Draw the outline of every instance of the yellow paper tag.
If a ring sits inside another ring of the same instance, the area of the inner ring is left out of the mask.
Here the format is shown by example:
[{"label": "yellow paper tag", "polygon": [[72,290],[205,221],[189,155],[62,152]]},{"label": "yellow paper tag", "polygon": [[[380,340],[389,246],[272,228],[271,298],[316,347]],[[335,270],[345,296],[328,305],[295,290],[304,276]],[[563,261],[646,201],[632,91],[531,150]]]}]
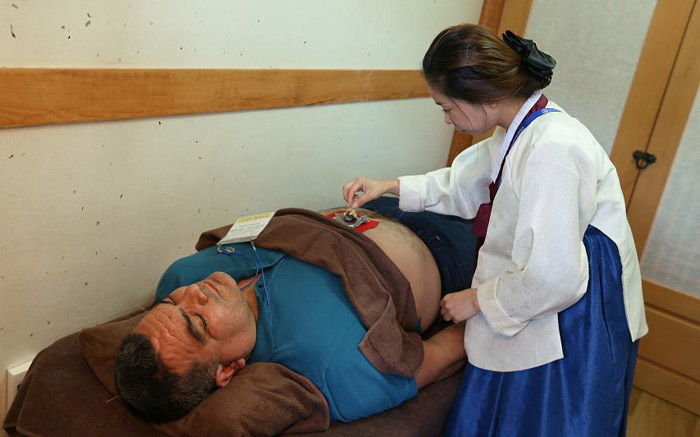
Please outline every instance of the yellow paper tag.
[{"label": "yellow paper tag", "polygon": [[263,213],[246,216],[238,218],[227,234],[216,244],[220,245],[236,243],[254,240],[264,229],[276,212],[266,212],[268,213]]}]

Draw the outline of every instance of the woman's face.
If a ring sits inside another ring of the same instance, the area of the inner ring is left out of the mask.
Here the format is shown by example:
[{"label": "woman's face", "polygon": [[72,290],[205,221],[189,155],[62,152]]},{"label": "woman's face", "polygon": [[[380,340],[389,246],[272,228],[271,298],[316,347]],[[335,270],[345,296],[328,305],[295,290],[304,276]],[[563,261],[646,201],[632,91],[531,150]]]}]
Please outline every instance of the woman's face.
[{"label": "woman's face", "polygon": [[495,117],[493,111],[492,105],[474,104],[461,100],[454,99],[446,96],[432,87],[429,87],[430,94],[434,101],[441,107],[444,114],[444,120],[446,124],[454,125],[457,130],[474,135],[482,134],[491,130],[496,124]]}]

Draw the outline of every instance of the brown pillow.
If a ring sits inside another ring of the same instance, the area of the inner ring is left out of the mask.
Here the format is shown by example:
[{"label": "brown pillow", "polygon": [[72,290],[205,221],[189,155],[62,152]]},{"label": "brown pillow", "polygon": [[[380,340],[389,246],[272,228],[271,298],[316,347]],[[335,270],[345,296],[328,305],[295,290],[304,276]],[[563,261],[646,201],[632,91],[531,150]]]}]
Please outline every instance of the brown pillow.
[{"label": "brown pillow", "polygon": [[[254,363],[239,371],[229,385],[216,391],[185,417],[176,421],[154,426],[167,434],[175,436],[184,435],[228,435],[232,436],[247,435],[271,436],[283,432],[314,432],[328,429],[330,422],[329,410],[325,398],[315,385],[306,378],[276,363]],[[133,330],[146,313],[142,313],[133,317],[83,330],[80,334],[81,351],[90,367],[101,382],[112,394],[116,395],[113,371],[115,357],[122,339]]]}]

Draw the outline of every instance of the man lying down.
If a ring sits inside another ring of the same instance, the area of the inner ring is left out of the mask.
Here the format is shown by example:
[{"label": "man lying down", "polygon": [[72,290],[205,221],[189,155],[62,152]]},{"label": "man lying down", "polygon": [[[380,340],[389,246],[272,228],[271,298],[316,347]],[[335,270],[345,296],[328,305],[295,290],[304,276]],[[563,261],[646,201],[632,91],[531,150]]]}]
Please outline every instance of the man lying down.
[{"label": "man lying down", "polygon": [[[383,197],[367,204],[367,210],[358,210],[358,216],[368,215],[372,220],[355,229],[330,223],[324,216],[311,220],[330,231],[311,227],[305,240],[303,228],[271,228],[277,217],[254,243],[239,243],[224,251],[214,245],[173,263],[160,279],[154,306],[122,344],[115,362],[115,381],[120,397],[130,410],[148,421],[159,422],[174,420],[187,414],[216,389],[236,382],[236,373],[249,363],[272,362],[281,364],[311,380],[327,399],[331,420],[348,422],[384,411],[412,398],[420,388],[455,373],[464,365],[463,325],[452,325],[423,342],[418,335],[437,320],[441,293],[461,290],[470,286],[474,249],[464,242],[471,240],[470,225],[460,219],[428,213],[405,213],[397,208],[397,199]],[[279,250],[262,249],[258,241],[277,231],[291,252],[303,245],[296,257]],[[373,294],[380,286],[393,287],[384,275],[396,266],[399,289],[405,276],[407,293],[391,289],[389,299]],[[390,335],[398,323],[403,330],[399,337]],[[389,259],[389,264],[381,265],[382,257]],[[297,220],[293,214],[282,218]],[[371,249],[364,254],[359,246]]]}]

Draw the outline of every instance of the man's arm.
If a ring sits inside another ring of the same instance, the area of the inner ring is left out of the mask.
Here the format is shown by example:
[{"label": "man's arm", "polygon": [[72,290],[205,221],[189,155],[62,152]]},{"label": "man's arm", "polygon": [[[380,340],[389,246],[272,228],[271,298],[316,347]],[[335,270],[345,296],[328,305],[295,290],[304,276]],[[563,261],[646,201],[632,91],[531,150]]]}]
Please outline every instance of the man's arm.
[{"label": "man's arm", "polygon": [[419,389],[420,389],[432,383],[445,378],[460,370],[464,365],[466,361],[466,352],[464,346],[464,323],[451,325],[439,332],[423,343],[424,349],[424,357],[422,365],[419,367],[415,375],[415,379]]}]

